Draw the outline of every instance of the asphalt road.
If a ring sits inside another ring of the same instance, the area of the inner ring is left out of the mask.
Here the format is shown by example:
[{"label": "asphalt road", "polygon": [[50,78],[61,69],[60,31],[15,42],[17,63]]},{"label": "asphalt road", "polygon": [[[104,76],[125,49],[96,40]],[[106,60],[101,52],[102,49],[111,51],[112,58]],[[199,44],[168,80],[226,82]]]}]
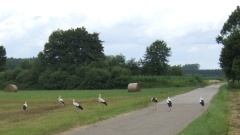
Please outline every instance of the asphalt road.
[{"label": "asphalt road", "polygon": [[199,97],[202,96],[205,101],[205,110],[209,107],[212,97],[218,92],[218,88],[222,85],[221,84],[217,84],[209,86],[203,88],[199,88],[190,92],[172,97],[171,97],[173,104],[172,110],[170,112],[165,100],[160,102],[156,105],[157,109],[154,112],[152,107],[146,108],[126,114],[110,119],[106,120],[87,126],[73,129],[69,131],[65,132],[59,135],[151,135],[175,135],[187,126],[191,122],[199,116],[204,112],[201,107],[199,103]]}]

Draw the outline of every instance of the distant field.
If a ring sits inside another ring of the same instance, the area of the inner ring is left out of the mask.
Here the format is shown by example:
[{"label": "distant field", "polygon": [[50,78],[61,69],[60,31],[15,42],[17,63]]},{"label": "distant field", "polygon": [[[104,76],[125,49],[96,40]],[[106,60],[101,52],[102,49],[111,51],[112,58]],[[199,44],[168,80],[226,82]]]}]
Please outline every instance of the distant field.
[{"label": "distant field", "polygon": [[[146,107],[151,105],[150,98],[154,96],[161,100],[165,100],[168,96],[172,96],[178,94],[187,92],[195,88],[193,87],[174,87],[170,88],[162,88],[142,89],[141,92],[128,93],[127,90],[75,90],[31,91],[21,91],[14,93],[6,93],[0,90],[0,131],[1,135],[49,135],[59,133],[67,130],[73,127],[87,125],[99,121],[113,117],[123,113]],[[97,99],[100,92],[103,98],[108,102],[108,106],[102,106],[98,103]],[[74,99],[81,104],[84,109],[83,111],[79,110],[73,106],[72,99]],[[66,106],[61,105],[58,101],[58,95],[61,95],[64,100],[65,100]],[[28,107],[25,113],[22,109],[22,106],[25,101],[28,103]]]}]

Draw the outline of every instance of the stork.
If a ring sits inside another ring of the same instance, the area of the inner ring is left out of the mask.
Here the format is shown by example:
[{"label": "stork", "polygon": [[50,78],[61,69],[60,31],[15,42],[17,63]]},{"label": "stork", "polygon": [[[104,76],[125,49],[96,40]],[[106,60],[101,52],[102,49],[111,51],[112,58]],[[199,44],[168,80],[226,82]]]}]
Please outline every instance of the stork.
[{"label": "stork", "polygon": [[202,110],[204,110],[204,99],[201,97],[200,96],[199,102],[202,107]]},{"label": "stork", "polygon": [[103,104],[107,106],[107,102],[103,99],[101,98],[101,94],[99,94],[98,101],[102,104]]},{"label": "stork", "polygon": [[75,99],[73,99],[73,105],[78,108],[82,110],[84,109],[80,106],[80,104],[76,102],[75,103]]},{"label": "stork", "polygon": [[61,104],[65,105],[65,103],[63,99],[62,99],[60,95],[59,95],[58,99],[60,103],[63,103]]},{"label": "stork", "polygon": [[156,105],[157,102],[158,104],[158,99],[156,97],[152,97],[154,98],[151,98],[151,102],[153,103],[153,111],[156,110],[157,110]]},{"label": "stork", "polygon": [[171,97],[168,97],[167,102],[169,109],[170,112],[172,107],[172,102],[170,98]]},{"label": "stork", "polygon": [[23,110],[25,111],[27,108],[27,103],[26,101],[23,105]]}]

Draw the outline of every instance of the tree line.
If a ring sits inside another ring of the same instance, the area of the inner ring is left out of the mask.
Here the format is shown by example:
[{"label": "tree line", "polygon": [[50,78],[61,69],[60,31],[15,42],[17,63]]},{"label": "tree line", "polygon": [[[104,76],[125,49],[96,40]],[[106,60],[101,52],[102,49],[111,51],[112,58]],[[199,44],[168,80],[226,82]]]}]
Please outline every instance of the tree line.
[{"label": "tree line", "polygon": [[13,83],[24,89],[103,89],[122,88],[126,88],[127,84],[131,81],[131,76],[140,74],[149,75],[167,75],[169,67],[167,57],[170,56],[170,50],[164,41],[157,40],[148,47],[143,59],[139,61],[133,59],[126,61],[124,55],[106,56],[103,52],[102,42],[99,38],[99,33],[90,33],[83,27],[79,28],[66,30],[59,30],[53,31],[49,37],[48,41],[44,46],[44,50],[40,52],[36,58],[28,59],[20,62],[20,67],[15,68],[13,63],[17,63],[22,60],[15,61],[13,58],[9,58],[7,63],[5,47],[1,46],[0,50],[2,59],[0,78],[1,82],[0,83],[3,86],[9,83]]},{"label": "tree line", "polygon": [[[220,58],[220,65],[224,70],[219,69],[199,70],[200,64],[191,64],[170,66],[168,63],[168,59],[171,55],[171,48],[167,46],[166,42],[162,40],[156,40],[146,48],[146,52],[140,60],[133,59],[127,60],[122,54],[106,56],[103,52],[103,42],[99,38],[99,33],[90,33],[83,27],[74,29],[64,30],[59,29],[52,32],[44,46],[44,50],[40,52],[36,58],[16,59],[18,58],[6,58],[6,52],[4,46],[0,44],[0,86],[2,87],[9,83],[13,83],[24,89],[101,89],[126,88],[128,83],[134,81],[134,76],[182,76],[188,74],[196,74],[204,76],[225,76],[230,80],[239,80],[240,67],[239,64],[239,43],[238,39],[239,33],[239,23],[231,23],[238,19],[230,19],[239,15],[239,6],[233,13],[233,14],[224,26],[220,36],[217,37],[217,42],[224,45]],[[226,25],[230,22],[231,25]]]},{"label": "tree line", "polygon": [[200,69],[200,65],[198,64],[186,64],[182,66],[182,70],[183,74],[195,74],[200,75],[204,77],[224,77],[224,73],[223,73],[222,69],[203,69],[205,70]]}]

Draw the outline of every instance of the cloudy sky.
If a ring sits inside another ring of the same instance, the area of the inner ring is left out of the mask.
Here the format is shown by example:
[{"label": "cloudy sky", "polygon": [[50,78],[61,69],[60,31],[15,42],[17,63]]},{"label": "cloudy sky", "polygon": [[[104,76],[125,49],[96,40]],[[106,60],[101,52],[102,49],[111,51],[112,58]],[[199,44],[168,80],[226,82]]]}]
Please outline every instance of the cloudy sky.
[{"label": "cloudy sky", "polygon": [[49,35],[55,30],[59,29],[66,30],[84,26],[89,33],[95,32],[100,33],[99,38],[103,41],[104,53],[107,55],[116,55],[121,54],[125,56],[126,60],[134,58],[138,61],[146,52],[146,47],[150,45],[157,40],[164,40],[171,49],[171,57],[169,57],[169,65],[200,64],[200,69],[219,69],[219,57],[222,46],[216,43],[215,39],[220,32],[224,23],[240,3],[240,0],[50,0],[46,1],[34,0],[0,0],[1,5],[0,12],[0,45],[5,46],[7,57],[22,58],[28,58],[37,57],[38,53],[44,49],[44,45],[48,40]]}]

